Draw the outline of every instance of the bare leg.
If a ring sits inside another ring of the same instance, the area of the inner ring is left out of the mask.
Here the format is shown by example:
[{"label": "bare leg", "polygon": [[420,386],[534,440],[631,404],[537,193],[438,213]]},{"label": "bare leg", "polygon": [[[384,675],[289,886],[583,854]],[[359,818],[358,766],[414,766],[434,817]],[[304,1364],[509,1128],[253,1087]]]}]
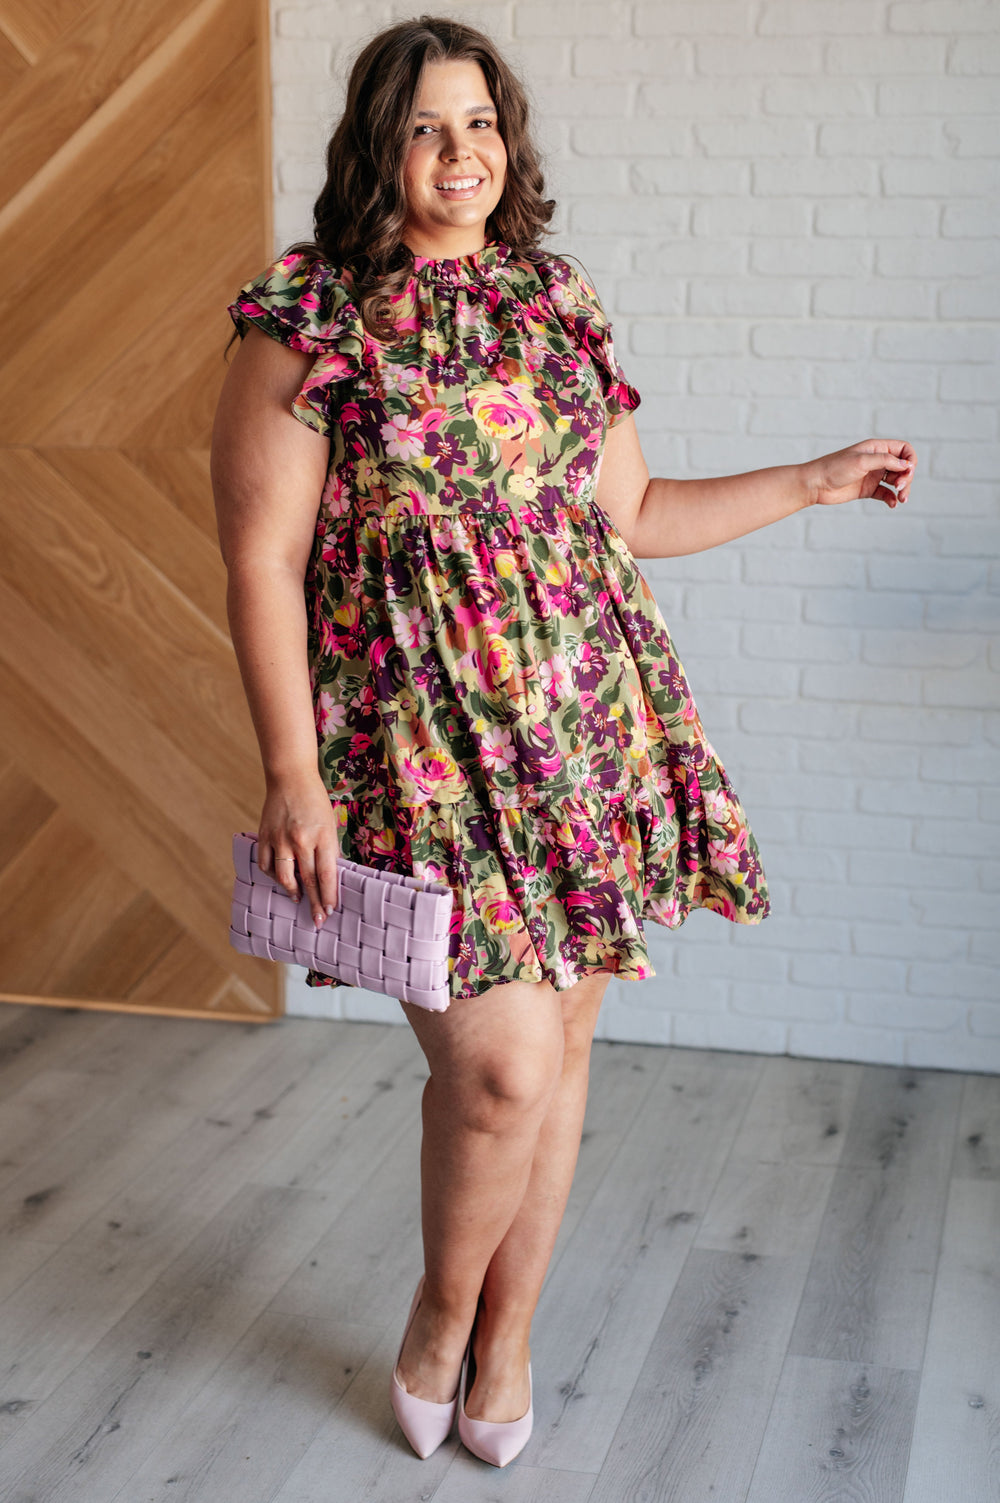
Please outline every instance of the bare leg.
[{"label": "bare leg", "polygon": [[562,1075],[539,1132],[529,1182],[518,1213],[490,1261],[484,1280],[474,1339],[475,1375],[464,1405],[469,1417],[501,1422],[517,1419],[526,1411],[529,1400],[527,1373],[531,1324],[571,1188],[579,1150],[587,1098],[591,1044],[598,1014],[611,972],[586,977],[560,996],[564,1025],[564,1059]]},{"label": "bare leg", "polygon": [[421,1169],[425,1291],[398,1363],[399,1380],[414,1395],[443,1404],[454,1398],[463,1355],[489,1263],[518,1213],[529,1184],[539,1132],[561,1078],[564,1047],[563,1019],[559,996],[548,982],[500,984],[440,1015],[403,1005],[432,1070],[424,1091]]}]

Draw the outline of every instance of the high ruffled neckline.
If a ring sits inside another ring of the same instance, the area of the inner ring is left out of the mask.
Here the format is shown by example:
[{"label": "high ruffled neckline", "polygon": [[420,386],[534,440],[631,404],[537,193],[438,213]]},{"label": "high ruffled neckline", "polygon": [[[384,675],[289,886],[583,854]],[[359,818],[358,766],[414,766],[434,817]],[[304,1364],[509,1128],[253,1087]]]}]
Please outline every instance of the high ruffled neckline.
[{"label": "high ruffled neckline", "polygon": [[428,258],[414,255],[414,267],[416,276],[424,282],[442,283],[453,286],[491,280],[511,255],[509,247],[498,241],[489,243],[478,251],[454,258]]}]

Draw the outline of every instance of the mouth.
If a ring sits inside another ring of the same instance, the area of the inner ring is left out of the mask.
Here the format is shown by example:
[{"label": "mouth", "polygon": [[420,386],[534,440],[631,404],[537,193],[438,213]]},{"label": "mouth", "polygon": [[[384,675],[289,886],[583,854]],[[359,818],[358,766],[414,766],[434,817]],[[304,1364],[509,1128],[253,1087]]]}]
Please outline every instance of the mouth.
[{"label": "mouth", "polygon": [[485,180],[483,177],[471,175],[463,177],[444,180],[434,184],[435,190],[444,198],[450,200],[461,200],[473,198],[479,190]]}]

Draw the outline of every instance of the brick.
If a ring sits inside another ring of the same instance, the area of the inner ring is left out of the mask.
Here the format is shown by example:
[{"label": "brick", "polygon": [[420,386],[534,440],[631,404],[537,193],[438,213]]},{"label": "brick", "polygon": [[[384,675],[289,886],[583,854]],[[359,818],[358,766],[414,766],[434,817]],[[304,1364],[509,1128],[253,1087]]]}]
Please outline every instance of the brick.
[{"label": "brick", "polygon": [[848,663],[858,659],[859,634],[799,624],[792,633],[783,625],[747,623],[742,630],[743,651],[751,658],[787,659],[804,663]]},{"label": "brick", "polygon": [[943,199],[995,194],[1000,186],[1000,164],[978,160],[949,158],[945,161],[912,161],[899,158],[886,160],[881,167],[882,184],[885,194],[925,198],[934,195]]},{"label": "brick", "polygon": [[663,357],[683,357],[695,355],[741,355],[746,350],[746,335],[733,321],[717,321],[703,320],[695,322],[685,317],[673,320],[650,320],[635,321],[630,328],[629,348],[639,354]]},{"label": "brick", "polygon": [[747,249],[742,240],[719,240],[709,243],[692,238],[679,238],[665,243],[651,244],[636,251],[634,257],[634,269],[644,277],[664,278],[715,276],[740,276],[746,273]]},{"label": "brick", "polygon": [[621,6],[605,3],[605,0],[545,0],[545,4],[538,4],[536,0],[525,0],[514,7],[514,36],[527,38],[576,36],[585,37],[602,37],[608,40],[621,35],[624,24],[624,13]]},{"label": "brick", "polygon": [[941,596],[927,600],[926,617],[928,627],[936,630],[965,632],[978,630],[994,632],[1000,629],[1000,602],[995,595],[988,595],[985,591],[973,596],[963,597]]},{"label": "brick", "polygon": [[912,1035],[905,1042],[905,1063],[916,1068],[952,1069],[961,1071],[1000,1073],[1000,1041],[971,1038],[963,1032],[957,1031],[951,1035]]},{"label": "brick", "polygon": [[955,789],[942,785],[935,785],[913,781],[894,780],[890,782],[871,782],[860,790],[859,807],[863,812],[895,814],[913,818],[935,813],[948,816],[949,821],[975,818],[976,800],[974,791],[969,789]]},{"label": "brick", "polygon": [[871,409],[869,403],[860,401],[820,402],[808,396],[800,401],[760,399],[752,405],[747,430],[754,434],[800,435],[805,432],[821,440],[825,436],[831,439],[839,439],[843,433],[865,428],[870,425]]},{"label": "brick", "polygon": [[[969,862],[953,854],[930,857],[909,853],[900,857],[892,854],[892,879],[906,885],[914,904],[924,906],[927,902],[926,889],[935,889],[945,894],[949,888],[956,888],[968,880]],[[886,880],[889,846],[877,854],[871,841],[858,841],[849,858],[849,881],[860,886],[876,885]],[[886,828],[909,832],[912,822],[886,819],[879,822]],[[876,816],[858,816],[861,821],[875,820]],[[869,847],[868,853],[861,848],[866,842]],[[903,847],[901,840],[895,849]]]},{"label": "brick", "polygon": [[[955,157],[974,156],[992,157],[996,155],[996,119],[990,116],[968,117],[948,121],[948,138]],[[983,205],[984,210],[990,206]]]},{"label": "brick", "polygon": [[784,1024],[763,1019],[742,1019],[729,1014],[724,1016],[702,1015],[701,1011],[694,1013],[675,1012],[673,1020],[672,1043],[677,1046],[704,1049],[726,1049],[752,1053],[779,1054],[786,1052],[786,1029]]},{"label": "brick", "polygon": [[767,275],[803,275],[826,276],[851,273],[862,275],[869,273],[874,263],[875,247],[866,239],[851,241],[806,237],[790,240],[776,237],[750,243],[750,270]]},{"label": "brick", "polygon": [[925,360],[939,364],[953,362],[962,364],[977,363],[991,364],[1000,358],[1000,338],[997,331],[987,328],[949,329],[934,325],[924,327],[898,328],[887,327],[876,330],[874,352],[880,360],[920,361]]},{"label": "brick", "polygon": [[[1000,1039],[1000,1008],[995,1000],[979,1004],[969,1009],[969,1024],[970,1032],[978,1038],[986,1037]],[[983,1069],[984,1065],[977,1067]]]},{"label": "brick", "polygon": [[751,30],[750,16],[744,0],[640,0],[633,7],[633,25],[637,36],[673,36],[686,33],[701,36],[716,34],[728,37]]},{"label": "brick", "polygon": [[[698,40],[695,44],[695,70],[712,78],[733,75],[755,75],[765,79],[783,75],[809,76],[819,73],[822,65],[822,45],[812,38],[792,39],[761,37],[742,39],[728,38]],[[819,80],[810,78],[810,107],[812,86]]]},{"label": "brick", "polygon": [[[782,588],[745,588],[737,590],[721,590],[711,587],[688,586],[684,592],[684,615],[695,621],[710,617],[731,618],[739,622],[752,621],[787,623],[798,621],[801,609],[801,599],[795,592]],[[772,656],[762,651],[761,656]]]},{"label": "brick", "polygon": [[854,947],[858,954],[900,958],[905,960],[924,959],[950,961],[964,959],[969,945],[967,933],[957,930],[929,929],[917,923],[891,925],[871,922],[858,921],[851,925]]},{"label": "brick", "polygon": [[735,197],[716,196],[711,199],[694,201],[691,210],[691,232],[696,236],[710,239],[721,235],[760,236],[804,236],[810,233],[810,213],[808,204],[789,199],[763,199],[749,196]]},{"label": "brick", "polygon": [[698,145],[710,156],[743,157],[757,158],[761,157],[812,156],[814,151],[814,131],[812,125],[802,120],[708,120],[695,121],[694,134]]},{"label": "brick", "polygon": [[[967,366],[963,367],[953,365],[944,368],[940,373],[938,395],[943,403],[978,401],[993,403],[1000,401],[1000,367]],[[1000,237],[1000,223],[996,234]]]},{"label": "brick", "polygon": [[[782,953],[788,950],[816,951],[834,955],[846,953],[851,950],[850,925],[847,921],[829,918],[804,918],[792,915],[777,915],[771,914],[760,934],[760,942]],[[782,870],[787,862],[782,859]]]},{"label": "brick", "polygon": [[821,317],[868,317],[881,320],[930,318],[934,310],[934,287],[924,281],[899,279],[862,281],[857,279],[828,277],[817,283],[812,296],[812,312]]},{"label": "brick", "polygon": [[[820,122],[816,150],[820,157],[873,155],[883,160],[894,156],[925,158],[943,154],[948,146],[941,120],[894,119],[880,116],[872,119],[836,120]],[[933,228],[923,232],[937,234],[937,213],[933,212]],[[824,218],[831,214],[831,206],[817,205],[818,211],[825,211]],[[925,214],[937,207],[926,205]],[[880,209],[890,207],[884,203],[876,206]]]},{"label": "brick", "polygon": [[957,669],[969,666],[980,658],[981,644],[974,635],[957,635],[949,636],[927,632],[885,630],[864,632],[861,644],[861,656],[866,662],[878,665],[894,665],[902,667],[933,667]]},{"label": "brick", "polygon": [[869,581],[873,589],[945,593],[964,593],[984,585],[986,581],[986,566],[980,562],[954,559],[877,556],[869,559],[867,565]]},{"label": "brick", "polygon": [[[938,75],[944,72],[948,44],[943,37],[924,37],[905,40],[898,37],[879,37],[872,39],[866,38],[861,46],[854,38],[830,40],[824,50],[824,68],[830,75],[854,78],[865,74],[880,80],[895,74],[905,77],[923,74]],[[880,145],[873,143],[873,151],[881,153]]]},{"label": "brick", "polygon": [[884,626],[894,627],[919,626],[923,620],[924,600],[921,595],[882,594],[862,589],[832,589],[810,593],[805,596],[804,613],[807,622],[820,624],[862,628]]},{"label": "brick", "polygon": [[754,115],[757,107],[757,87],[752,79],[685,78],[677,76],[661,81],[647,80],[639,84],[637,116],[677,116],[687,120],[703,118],[737,117],[743,119]]},{"label": "brick", "polygon": [[690,669],[692,678],[696,678],[698,691],[723,693],[737,687],[741,695],[754,696],[758,694],[793,695],[797,691],[799,671],[797,667],[787,664],[742,661],[735,664],[729,660],[706,659]]},{"label": "brick", "polygon": [[806,814],[801,815],[800,832],[803,845],[828,845],[846,847],[855,853],[867,850],[884,853],[886,860],[891,853],[894,867],[899,868],[899,880],[910,881],[914,861],[912,855],[900,864],[898,857],[900,852],[909,852],[912,841],[912,819],[869,814],[840,814],[835,818],[830,814]]},{"label": "brick", "polygon": [[909,967],[908,990],[916,995],[932,995],[997,1001],[1000,991],[1000,979],[991,966],[978,966],[966,963],[922,961]]},{"label": "brick", "polygon": [[862,1028],[841,1022],[835,1027],[806,1023],[794,1023],[789,1030],[787,1053],[795,1057],[842,1060],[897,1065],[904,1063],[905,1035],[902,1031],[874,1028]]},{"label": "brick", "polygon": [[848,738],[850,727],[841,707],[822,703],[811,703],[797,699],[761,698],[740,706],[738,720],[741,729],[751,735],[774,736],[816,737],[824,740]]},{"label": "brick", "polygon": [[[981,847],[984,832],[975,807],[978,795],[978,789],[956,788],[949,784],[928,784],[926,796],[919,809],[921,817],[917,820],[914,831],[914,851],[927,855],[953,854],[957,850],[966,849],[973,852]],[[956,799],[955,812],[952,816],[952,797]]]},{"label": "brick", "polygon": [[748,583],[774,584],[779,582],[822,588],[863,590],[865,583],[865,565],[863,560],[852,554],[830,552],[820,555],[803,550],[792,559],[756,547],[746,547],[744,554],[744,577]]},{"label": "brick", "polygon": [[890,31],[927,33],[940,32],[949,35],[970,32],[988,32],[1000,30],[1000,14],[993,0],[898,0],[888,7],[888,24]]},{"label": "brick", "polygon": [[996,781],[1000,765],[1000,752],[994,747],[974,745],[968,747],[922,750],[920,758],[920,775],[932,782],[966,783],[975,785],[990,784]]},{"label": "brick", "polygon": [[[851,853],[849,859],[853,864],[849,880],[839,884],[809,886],[805,884],[796,885],[793,897],[793,911],[807,918],[819,917],[853,922],[861,918],[903,924],[912,921],[913,911],[908,892],[901,887],[895,889],[887,885],[888,877],[886,862],[877,854],[871,852]],[[870,862],[875,873],[870,884],[862,892],[857,889],[866,885],[858,877],[859,868],[864,871],[864,862]]]},{"label": "brick", "polygon": [[983,932],[974,933],[970,938],[969,951],[970,960],[980,964],[1000,967],[1000,931],[995,930],[991,933]]},{"label": "brick", "polygon": [[879,113],[902,115],[912,114],[918,116],[937,115],[996,114],[996,81],[989,78],[978,79],[962,77],[915,77],[886,78],[877,84]]},{"label": "brick", "polygon": [[979,744],[981,729],[981,717],[967,712],[955,714],[938,710],[881,706],[863,708],[860,714],[858,731],[862,739],[920,745],[924,749],[933,749],[941,746],[964,747]]},{"label": "brick", "polygon": [[870,331],[866,325],[824,324],[812,319],[791,321],[776,319],[765,324],[757,325],[750,331],[750,346],[753,353],[762,357],[782,359],[799,356],[818,361],[836,361],[865,356],[870,353]]},{"label": "brick", "polygon": [[573,151],[583,156],[672,157],[686,157],[689,153],[690,129],[684,122],[672,120],[644,121],[622,119],[618,120],[586,120],[572,124],[570,139]]},{"label": "brick", "polygon": [[[815,195],[817,186],[817,165],[810,160],[773,161],[766,159],[754,164],[752,183],[754,193],[764,196],[793,196],[798,197]],[[824,198],[843,196],[851,197],[860,193],[875,194],[879,192],[878,165],[869,158],[844,158],[825,159],[822,176]]]},{"label": "brick", "polygon": [[979,281],[943,286],[938,293],[938,313],[941,318],[947,320],[978,319],[1000,319],[1000,284]]},{"label": "brick", "polygon": [[623,161],[573,158],[547,164],[546,179],[550,191],[560,200],[576,197],[595,197],[602,200],[613,196],[626,194],[629,190],[629,165]]},{"label": "brick", "polygon": [[839,956],[835,958],[821,955],[804,954],[793,956],[790,973],[792,980],[806,986],[822,988],[834,987],[847,990],[902,991],[907,967],[903,961],[859,956]]},{"label": "brick", "polygon": [[755,356],[737,360],[693,360],[688,367],[688,385],[692,393],[716,393],[737,396],[798,396],[809,376],[805,363],[782,363],[763,360]]},{"label": "brick", "polygon": [[879,743],[854,741],[846,748],[840,744],[826,745],[820,742],[804,743],[799,750],[799,760],[803,771],[815,773],[836,773],[858,779],[884,777],[890,767],[896,776],[907,778],[918,777],[920,758],[919,749],[894,743],[890,749]]},{"label": "brick", "polygon": [[[822,201],[816,205],[813,228],[816,235],[837,238],[867,235],[874,239],[882,236],[899,237],[937,237],[941,209],[937,199],[925,201],[862,197],[857,199]],[[858,125],[859,130],[869,127]]]},{"label": "brick", "polygon": [[[845,33],[860,36],[881,30],[880,12],[867,0],[811,0],[806,7],[798,0],[766,0],[757,23],[758,33],[762,35],[793,35],[804,34],[812,36],[825,33]],[[871,45],[866,36],[862,46],[866,48]]]},{"label": "brick", "polygon": [[965,1010],[962,1004],[944,998],[922,1001],[909,996],[891,994],[851,994],[847,1000],[847,1018],[858,1025],[902,1030],[908,1034],[917,1029],[940,1032],[961,1024]]},{"label": "brick", "polygon": [[919,434],[922,445],[929,439],[947,439],[990,440],[996,433],[996,413],[994,405],[981,402],[943,404],[939,401],[900,403],[898,393],[894,393],[894,401],[880,403],[875,410],[875,424],[879,431],[897,433],[908,430]]},{"label": "brick", "polygon": [[931,707],[950,706],[963,709],[1000,709],[1000,674],[974,669],[961,672],[942,673],[937,671],[926,673],[923,678],[923,702]]},{"label": "brick", "polygon": [[974,929],[991,929],[996,926],[997,900],[994,892],[977,892],[972,885],[973,877],[966,862],[967,887],[963,890],[945,891],[914,896],[914,906],[921,923],[934,927]]},{"label": "brick", "polygon": [[770,283],[744,277],[736,280],[721,278],[712,281],[704,280],[692,283],[688,299],[689,310],[695,317],[740,316],[756,318],[772,315],[785,316],[796,311],[803,317],[807,314],[809,303],[809,285],[805,280],[780,282],[776,279]]},{"label": "brick", "polygon": [[843,1015],[843,998],[835,992],[818,992],[794,985],[775,986],[749,980],[734,987],[732,1007],[734,1013],[759,1018],[775,1018],[783,1020],[835,1024]]},{"label": "brick", "polygon": [[678,976],[686,978],[711,977],[739,981],[741,990],[744,982],[781,983],[787,979],[788,961],[783,957],[770,951],[729,947],[724,949],[690,948],[678,947],[676,968]]},{"label": "brick", "polygon": [[[817,78],[808,80],[808,110],[809,117],[828,116],[839,120],[846,116],[871,117],[875,114],[876,80],[853,79],[845,82],[844,78]],[[784,116],[800,116],[803,112],[803,81],[786,75],[772,78],[763,90],[763,109],[769,114]],[[824,190],[826,186],[826,175],[824,171]]]},{"label": "brick", "polygon": [[749,163],[742,161],[724,161],[702,158],[677,158],[657,160],[653,158],[632,165],[630,179],[633,191],[642,194],[660,193],[695,197],[745,193],[749,191],[751,169]]},{"label": "brick", "polygon": [[[612,48],[604,39],[577,41],[573,47],[573,73],[581,77],[597,77],[602,79],[629,76],[644,77],[650,72],[651,51],[648,43],[638,39],[618,40]],[[673,39],[668,42],[658,44],[655,50],[655,70],[658,76],[691,74],[692,68],[692,44],[684,39]]]},{"label": "brick", "polygon": [[534,105],[534,116],[560,121],[579,117],[588,119],[599,117],[616,120],[630,114],[633,87],[625,82],[612,82],[602,83],[592,80],[585,83],[572,79],[553,79],[546,82]]},{"label": "brick", "polygon": [[569,225],[571,230],[585,234],[600,234],[612,231],[623,236],[682,236],[686,230],[689,214],[687,206],[670,199],[659,197],[638,198],[631,196],[613,199],[585,199],[571,203],[569,211]]}]

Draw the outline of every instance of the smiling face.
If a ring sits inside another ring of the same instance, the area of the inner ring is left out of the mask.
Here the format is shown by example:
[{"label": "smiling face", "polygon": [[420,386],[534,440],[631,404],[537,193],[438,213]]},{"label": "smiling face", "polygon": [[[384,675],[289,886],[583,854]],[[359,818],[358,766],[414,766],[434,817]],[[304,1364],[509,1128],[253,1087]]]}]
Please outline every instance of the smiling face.
[{"label": "smiling face", "polygon": [[498,126],[497,114],[481,66],[472,60],[449,60],[425,64],[416,94],[411,138],[404,168],[407,219],[402,238],[416,255],[433,259],[452,258],[482,250],[486,239],[486,222],[500,201],[505,183],[507,154]]}]

